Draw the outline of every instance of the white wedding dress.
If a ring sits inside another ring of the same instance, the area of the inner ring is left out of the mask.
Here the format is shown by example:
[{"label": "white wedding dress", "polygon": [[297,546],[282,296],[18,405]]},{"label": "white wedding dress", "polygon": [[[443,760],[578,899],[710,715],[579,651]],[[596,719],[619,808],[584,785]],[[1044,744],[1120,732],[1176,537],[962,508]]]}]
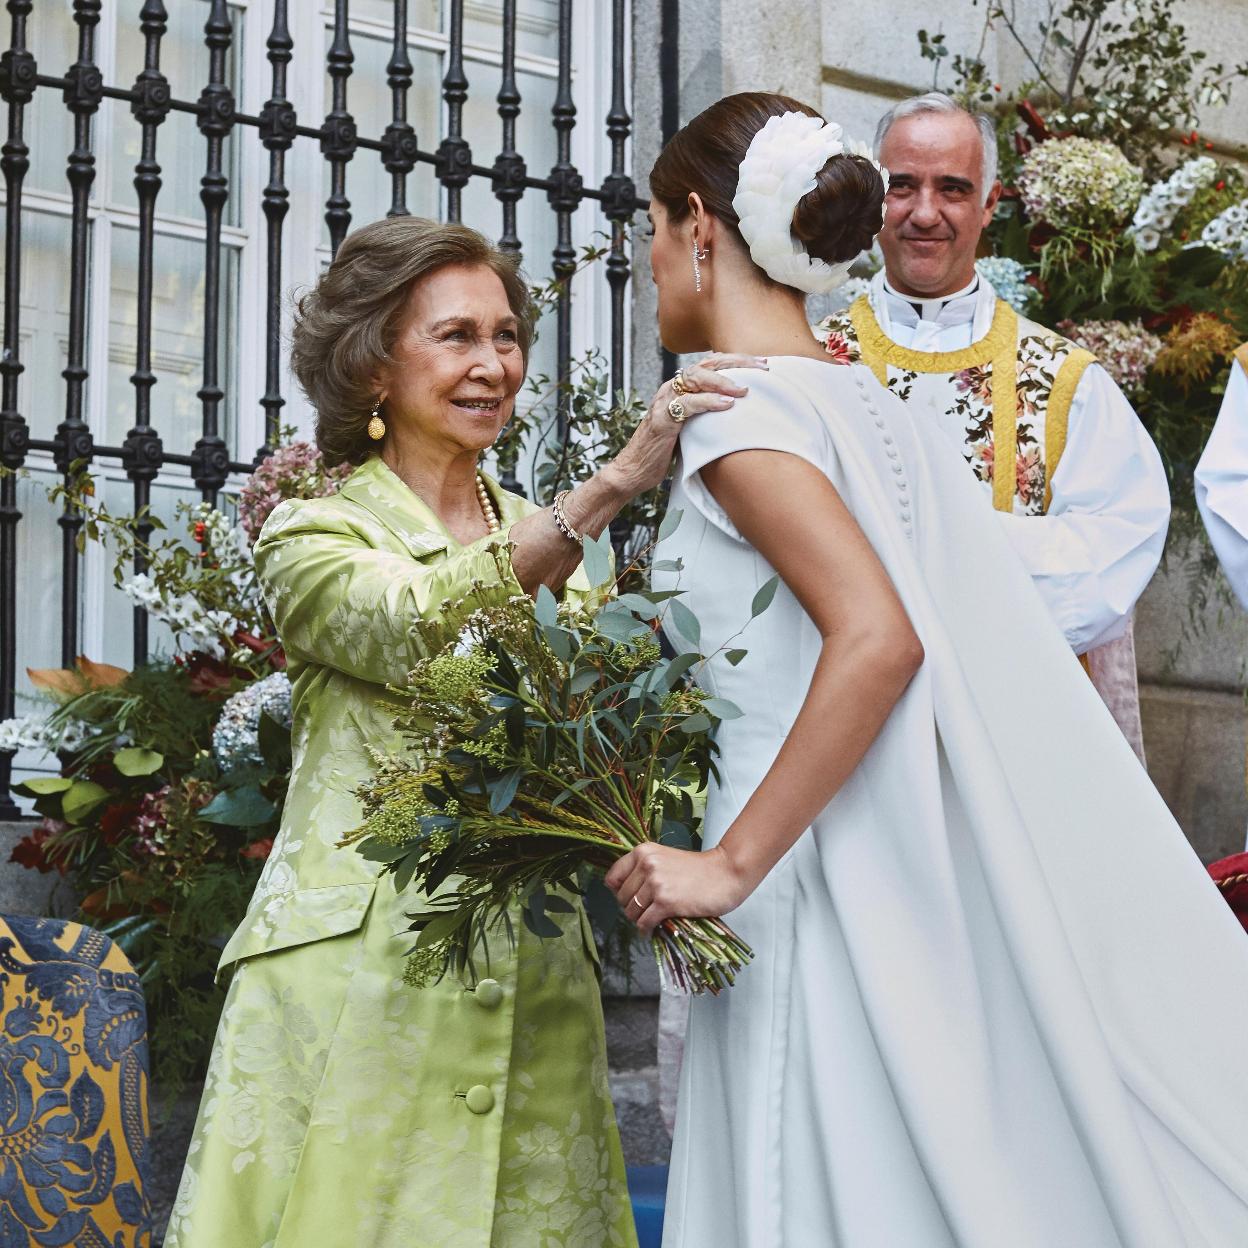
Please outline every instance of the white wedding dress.
[{"label": "white wedding dress", "polygon": [[[925,646],[926,661],[852,778],[751,897],[728,918],[757,954],[731,990],[692,1002],[666,1211],[665,1248],[1242,1248],[1248,1245],[1248,942],[1051,619],[956,449],[881,388],[865,368],[773,356],[769,373],[742,372],[751,393],[729,412],[704,415],[686,425],[671,506],[685,514],[657,558],[683,558],[684,573],[655,573],[659,588],[680,586],[701,622],[704,652],[741,628],[756,590],[774,574],[703,487],[697,470],[730,451],[764,447],[802,456],[830,477],[886,567]],[[714,845],[768,769],[804,698],[821,645],[817,630],[785,586],[738,642],[750,652],[737,668],[716,659],[703,682],[746,712],[720,729],[722,783],[709,794],[705,843]]]}]

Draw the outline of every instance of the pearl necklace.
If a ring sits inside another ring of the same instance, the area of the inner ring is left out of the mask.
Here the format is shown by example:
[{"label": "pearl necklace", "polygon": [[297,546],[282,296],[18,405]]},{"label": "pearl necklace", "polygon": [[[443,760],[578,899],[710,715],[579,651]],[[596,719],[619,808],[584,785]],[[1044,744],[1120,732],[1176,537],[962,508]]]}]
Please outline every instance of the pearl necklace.
[{"label": "pearl necklace", "polygon": [[476,484],[477,496],[489,534],[500,532],[501,526],[498,514],[490,497],[482,476],[478,473],[476,477]]}]

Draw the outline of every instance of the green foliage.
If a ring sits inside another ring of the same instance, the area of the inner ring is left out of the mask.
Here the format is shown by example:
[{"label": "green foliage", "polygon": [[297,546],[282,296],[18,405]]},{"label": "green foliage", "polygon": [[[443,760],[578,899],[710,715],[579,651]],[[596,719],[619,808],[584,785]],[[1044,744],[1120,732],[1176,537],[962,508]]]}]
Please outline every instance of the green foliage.
[{"label": "green foliage", "polygon": [[222,775],[211,752],[211,733],[226,692],[245,683],[239,678],[204,689],[186,664],[154,662],[110,687],[85,690],[59,707],[51,718],[78,724],[81,744],[63,758],[63,776],[37,778],[17,787],[32,798],[43,821],[26,841],[31,864],[73,873],[84,919],[117,940],[141,974],[147,1000],[155,1080],[169,1093],[203,1074],[223,995],[213,980],[222,945],[242,916],[277,827],[289,766],[288,755],[274,754],[279,767]]},{"label": "green foliage", "polygon": [[953,92],[967,104],[991,103],[997,89],[988,83],[983,56],[989,34],[1002,31],[1026,59],[1031,77],[1018,94],[1047,110],[1052,131],[1107,139],[1119,146],[1128,157],[1154,175],[1162,168],[1164,148],[1173,132],[1195,126],[1201,109],[1226,103],[1235,80],[1248,76],[1248,64],[1210,63],[1205,52],[1190,47],[1186,29],[1176,15],[1176,0],[1048,0],[1043,14],[1033,29],[1026,22],[1026,9],[1016,0],[986,0],[980,41],[976,53],[952,55],[942,35],[919,31],[920,52],[934,63],[933,87],[938,87],[944,62],[953,69]]},{"label": "green foliage", "polygon": [[[584,895],[606,928],[619,912],[603,903],[600,873],[645,841],[686,848],[694,845],[700,816],[695,796],[715,773],[715,727],[741,712],[725,699],[710,697],[690,683],[690,674],[709,660],[699,653],[663,658],[654,635],[654,623],[666,614],[696,647],[701,627],[675,591],[632,591],[587,610],[559,605],[548,592],[472,613],[459,639],[416,666],[399,695],[407,708],[395,721],[411,752],[382,761],[373,780],[360,791],[366,821],[348,840],[425,898],[426,908],[412,916],[416,936],[407,975],[416,985],[449,972],[473,979],[487,932],[510,929],[512,909],[518,903],[523,923],[539,936],[557,936],[561,929],[550,916],[569,912],[569,896]],[[654,936],[654,953],[664,977],[693,991],[717,991],[730,983],[750,952],[720,920],[680,920],[663,923]],[[751,619],[766,609],[777,588],[774,580],[754,598]]]}]

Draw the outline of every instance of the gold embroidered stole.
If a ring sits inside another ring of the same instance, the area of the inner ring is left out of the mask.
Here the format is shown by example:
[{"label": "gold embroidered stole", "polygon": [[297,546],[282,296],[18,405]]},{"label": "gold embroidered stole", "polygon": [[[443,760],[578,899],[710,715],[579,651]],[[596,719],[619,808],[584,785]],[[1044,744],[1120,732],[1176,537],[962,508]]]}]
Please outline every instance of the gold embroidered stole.
[{"label": "gold embroidered stole", "polygon": [[[984,337],[967,348],[941,352],[918,351],[898,345],[884,333],[866,296],[861,296],[851,307],[848,314],[863,362],[869,366],[882,384],[888,385],[888,367],[924,374],[949,374],[972,368],[991,368],[993,457],[992,482],[993,504],[998,511],[1011,512],[1018,487],[1016,465],[1018,449],[1018,385],[1020,318],[1011,306],[998,297],[991,326]],[[1048,510],[1052,494],[1052,479],[1065,449],[1070,408],[1080,377],[1094,358],[1090,352],[1076,346],[1062,361],[1045,404],[1045,473],[1044,512]]]}]

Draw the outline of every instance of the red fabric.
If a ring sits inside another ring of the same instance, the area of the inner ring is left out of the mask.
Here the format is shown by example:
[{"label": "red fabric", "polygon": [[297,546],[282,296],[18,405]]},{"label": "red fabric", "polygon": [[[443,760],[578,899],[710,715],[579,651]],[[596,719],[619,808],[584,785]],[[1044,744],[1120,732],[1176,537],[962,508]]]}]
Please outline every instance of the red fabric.
[{"label": "red fabric", "polygon": [[1242,925],[1248,932],[1248,851],[1230,856],[1208,866],[1208,871]]}]

